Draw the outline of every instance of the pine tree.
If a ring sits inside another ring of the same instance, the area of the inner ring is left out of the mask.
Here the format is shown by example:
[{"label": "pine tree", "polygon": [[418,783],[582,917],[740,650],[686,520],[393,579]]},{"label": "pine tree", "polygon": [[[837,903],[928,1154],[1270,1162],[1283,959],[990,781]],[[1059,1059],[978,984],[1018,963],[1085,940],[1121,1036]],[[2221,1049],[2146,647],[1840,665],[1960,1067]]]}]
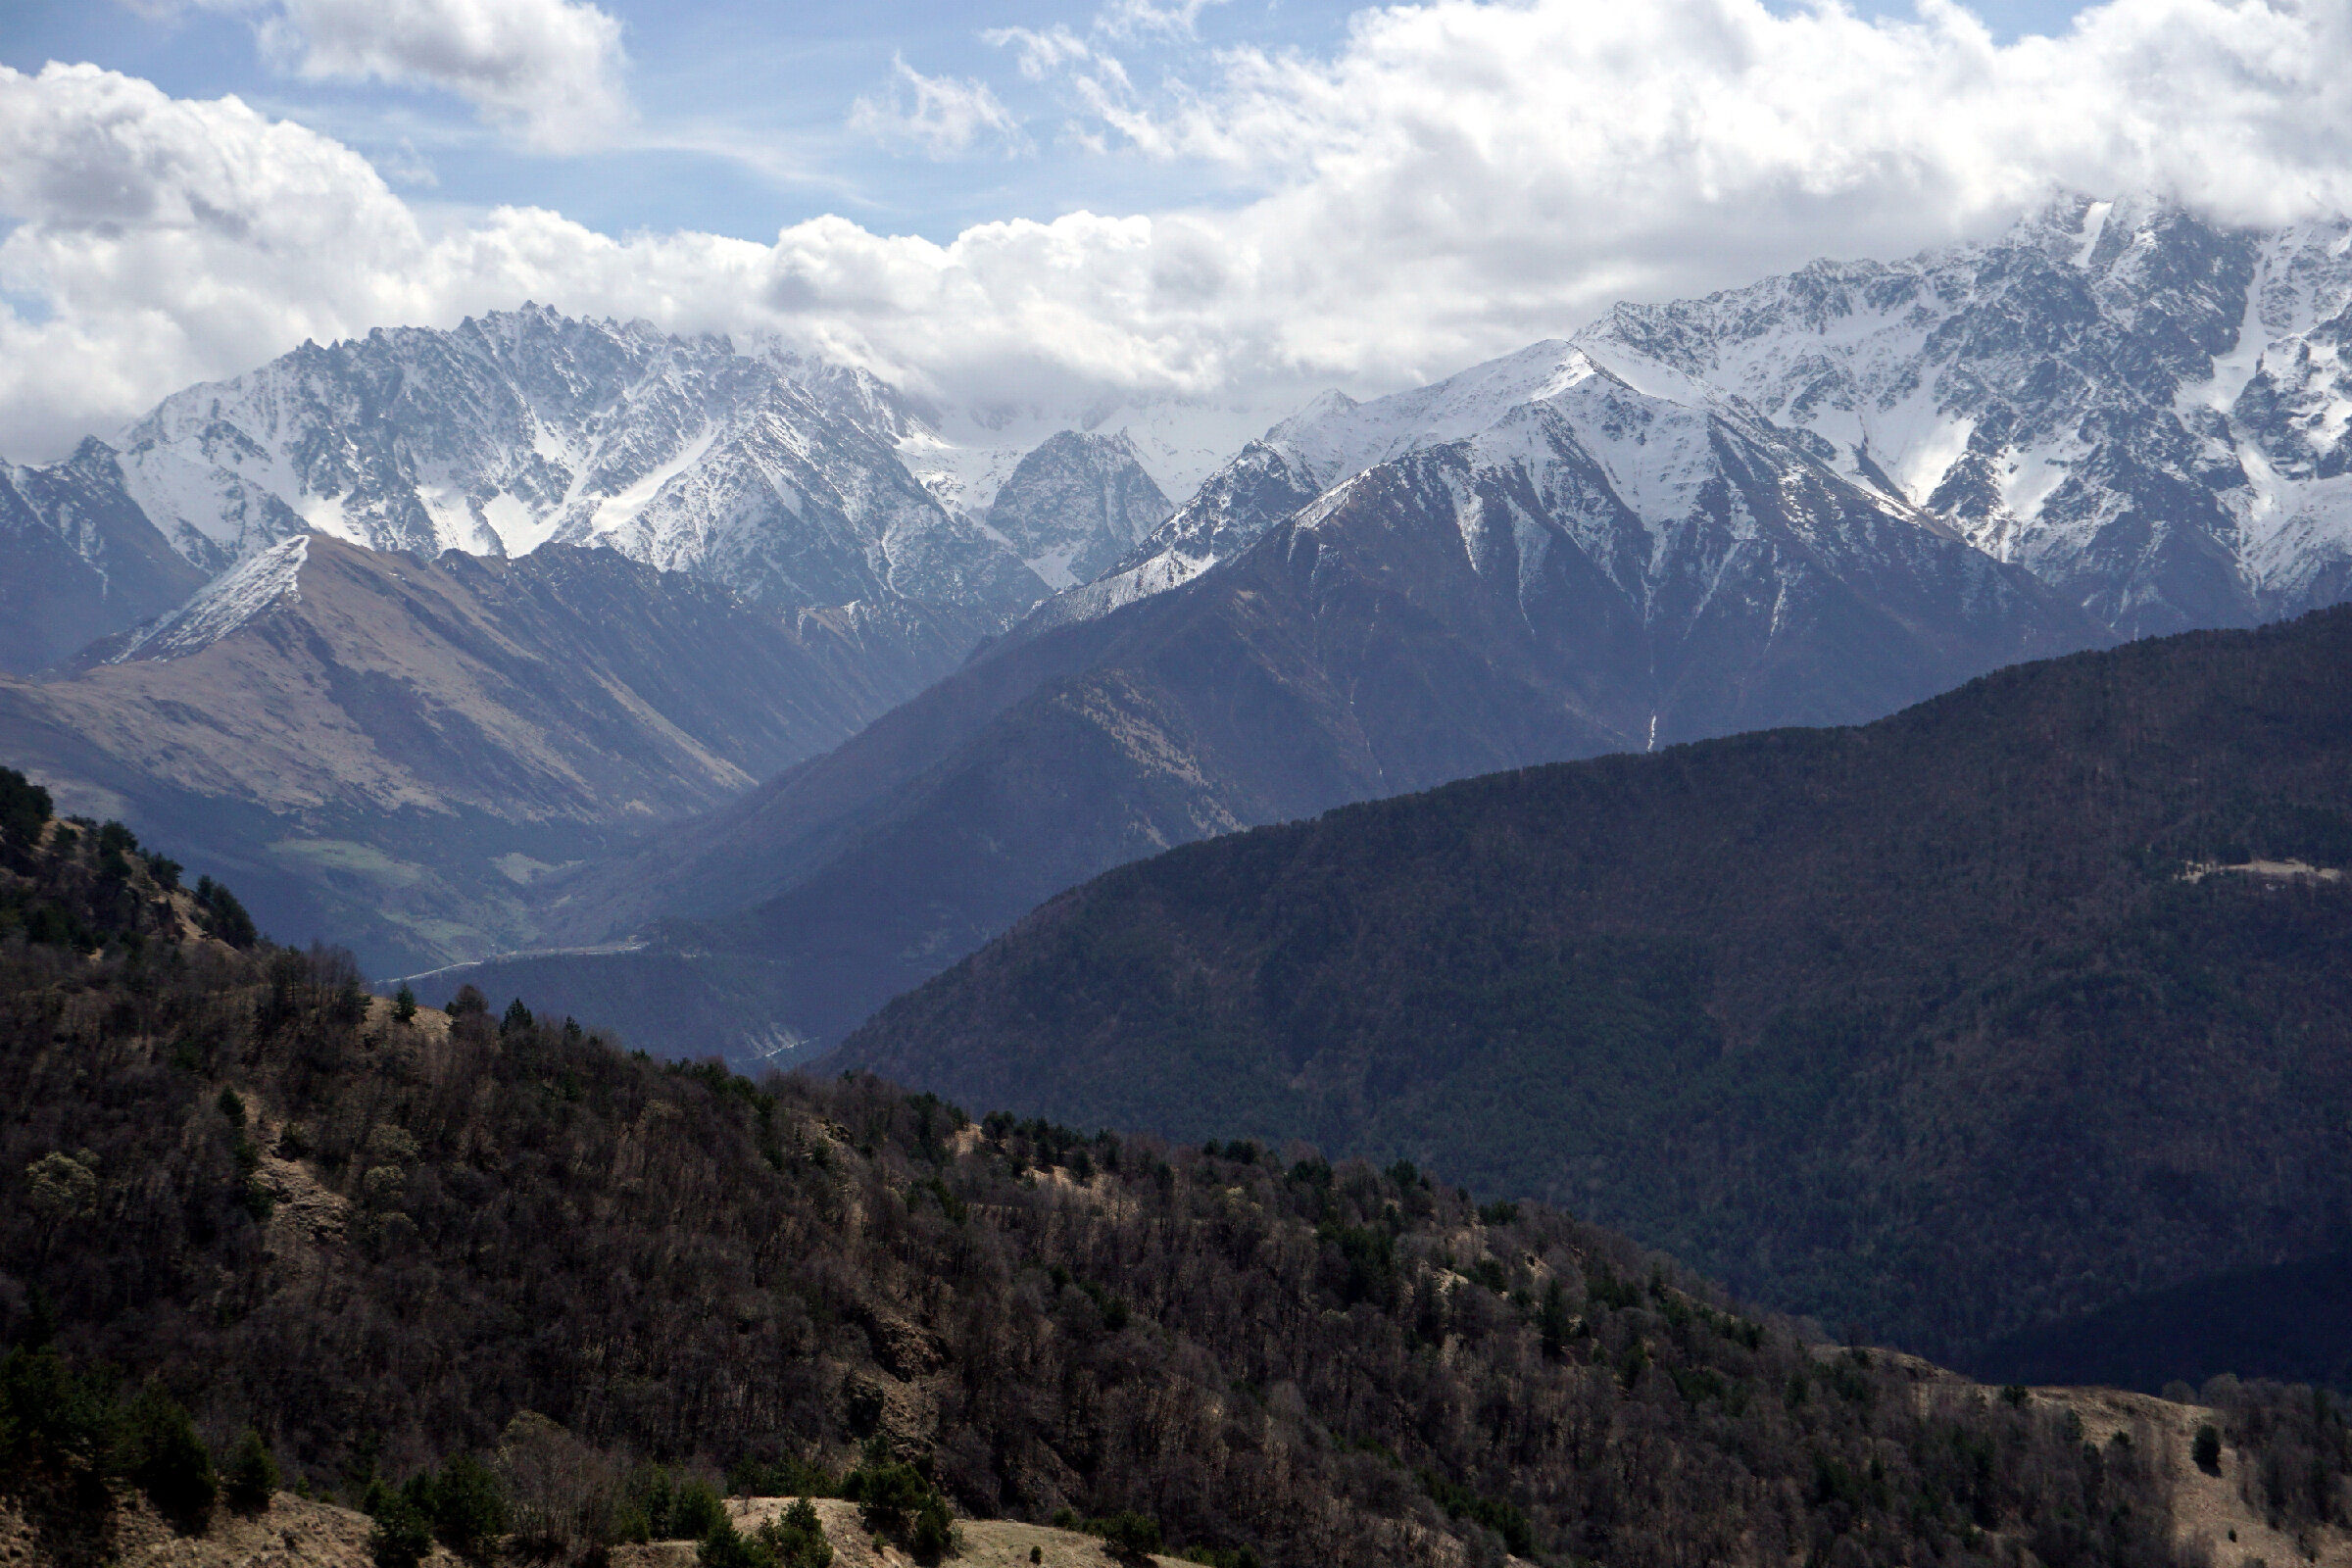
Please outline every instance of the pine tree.
[{"label": "pine tree", "polygon": [[248,1427],[238,1441],[225,1471],[223,1492],[230,1506],[242,1513],[257,1513],[267,1509],[280,1483],[280,1472],[267,1444],[258,1431]]}]

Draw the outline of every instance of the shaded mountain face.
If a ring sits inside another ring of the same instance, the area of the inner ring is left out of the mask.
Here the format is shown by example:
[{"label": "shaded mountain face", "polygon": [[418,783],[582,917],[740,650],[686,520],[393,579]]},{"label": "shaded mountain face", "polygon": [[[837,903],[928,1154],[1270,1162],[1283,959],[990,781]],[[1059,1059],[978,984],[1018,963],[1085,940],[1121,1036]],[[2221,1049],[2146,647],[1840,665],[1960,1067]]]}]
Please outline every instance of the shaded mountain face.
[{"label": "shaded mountain face", "polygon": [[2330,1251],[2351,1197],[2352,1050],[2352,608],[2259,631],[2193,634],[2003,671],[1867,728],[1774,733],[1487,778],[1170,853],[1070,892],[854,1034],[834,1061],[958,1097],[1085,1124],[1134,1122],[1186,1138],[1214,1126],[1458,1169],[1484,1193],[1544,1196],[1720,1271],[1759,1298],[1967,1363],[1991,1341],[2220,1270]]},{"label": "shaded mountain face", "polygon": [[67,808],[115,817],[184,845],[193,865],[245,886],[264,927],[288,940],[338,932],[375,969],[411,968],[526,942],[537,934],[524,890],[549,868],[620,848],[654,825],[723,804],[770,773],[835,744],[954,665],[985,625],[984,612],[895,604],[784,613],[749,604],[709,582],[595,551],[549,545],[513,564],[451,552],[433,560],[365,550],[319,535],[298,535],[244,560],[172,616],[98,650],[113,660],[47,682],[0,681],[0,754],[52,787]]},{"label": "shaded mountain face", "polygon": [[172,610],[203,584],[207,573],[180,557],[125,493],[113,449],[89,440],[66,462],[44,467],[0,467],[0,673],[28,673],[66,661],[92,642]]},{"label": "shaded mountain face", "polygon": [[1172,507],[1144,466],[1133,442],[1125,432],[1108,436],[1066,430],[1054,435],[1024,456],[997,492],[989,509],[988,523],[1049,586],[1059,589],[1089,582],[1114,564],[1171,514]]},{"label": "shaded mountain face", "polygon": [[212,572],[294,533],[316,528],[374,549],[520,556],[544,542],[609,546],[646,564],[704,576],[754,602],[794,608],[897,598],[1012,612],[1035,601],[1045,585],[970,522],[948,515],[898,460],[888,440],[908,415],[877,382],[789,357],[740,354],[726,338],[668,336],[647,325],[576,320],[532,306],[466,321],[458,330],[398,329],[325,347],[309,345],[248,375],[176,393],[127,433],[122,458],[127,491],[186,558]]},{"label": "shaded mountain face", "polygon": [[2279,1384],[2341,1390],[2352,1383],[2352,1251],[2340,1250],[2279,1262],[2218,1270],[2001,1339],[1972,1355],[1972,1371],[1990,1383],[2091,1385],[2155,1392],[2182,1382],[2198,1387],[2215,1377],[2268,1378]]},{"label": "shaded mountain face", "polygon": [[[1170,845],[1495,769],[1762,725],[1868,718],[2004,662],[2102,642],[2102,630],[2033,582],[1896,505],[1853,486],[1739,410],[1645,393],[1564,349],[1533,382],[1542,393],[1469,438],[1415,447],[1329,492],[1217,570],[1104,618],[1015,639],[831,756],[784,777],[717,819],[665,839],[618,877],[598,872],[566,892],[577,941],[612,934],[595,920],[662,912],[710,918],[666,938],[667,957],[507,959],[470,974],[483,988],[580,1012],[590,997],[641,1045],[708,1050],[672,1029],[691,1009],[661,1000],[668,983],[592,979],[600,969],[645,977],[698,966],[746,1007],[736,1040],[826,1041],[1073,881]],[[639,877],[662,889],[658,909],[627,902]]]}]

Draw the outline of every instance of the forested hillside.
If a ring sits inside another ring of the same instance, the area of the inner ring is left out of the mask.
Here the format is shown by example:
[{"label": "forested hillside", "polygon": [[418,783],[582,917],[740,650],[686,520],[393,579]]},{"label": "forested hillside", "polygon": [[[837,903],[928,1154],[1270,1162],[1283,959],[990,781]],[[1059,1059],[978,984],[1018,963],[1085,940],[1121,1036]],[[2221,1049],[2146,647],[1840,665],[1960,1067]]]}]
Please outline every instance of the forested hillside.
[{"label": "forested hillside", "polygon": [[1752,1297],[1961,1363],[1993,1339],[2219,1271],[2336,1249],[2352,1186],[2352,610],[2257,631],[2194,634],[2006,670],[1869,727],[1774,732],[1485,778],[1182,850],[1098,878],[882,1014],[847,1044],[838,1061],[971,1101],[1080,1122],[1152,1127],[1170,1136],[1308,1137],[1335,1151],[1434,1164],[1494,1197],[1540,1196],[1672,1251]]},{"label": "forested hillside", "polygon": [[[38,793],[14,787],[0,830],[11,908],[55,908],[0,940],[0,1486],[56,1500],[73,1480],[189,1451],[186,1432],[223,1453],[250,1427],[294,1485],[351,1495],[438,1467],[431,1485],[371,1494],[382,1534],[409,1495],[460,1520],[481,1478],[466,1452],[538,1452],[541,1493],[571,1488],[566,1529],[508,1544],[582,1553],[648,1519],[587,1504],[646,1460],[790,1491],[910,1473],[965,1513],[1148,1519],[1170,1546],[1224,1564],[1557,1562],[1949,1563],[2185,1564],[2165,1513],[2173,1462],[2152,1441],[2090,1442],[2063,1408],[1974,1387],[1887,1354],[1812,1346],[1622,1239],[1538,1204],[1487,1204],[1401,1162],[1384,1170],[1233,1141],[1198,1148],[962,1112],[866,1077],[765,1082],[625,1054],[573,1023],[463,1005],[455,1015],[367,997],[346,958],[217,940],[225,894],[198,905],[122,835],[48,822]],[[2345,1429],[2328,1400],[2247,1392],[2228,1436],[2287,1481],[2266,1507],[2289,1529],[2330,1514],[2345,1471]],[[98,1413],[134,1392],[148,1458],[122,1458]]]}]

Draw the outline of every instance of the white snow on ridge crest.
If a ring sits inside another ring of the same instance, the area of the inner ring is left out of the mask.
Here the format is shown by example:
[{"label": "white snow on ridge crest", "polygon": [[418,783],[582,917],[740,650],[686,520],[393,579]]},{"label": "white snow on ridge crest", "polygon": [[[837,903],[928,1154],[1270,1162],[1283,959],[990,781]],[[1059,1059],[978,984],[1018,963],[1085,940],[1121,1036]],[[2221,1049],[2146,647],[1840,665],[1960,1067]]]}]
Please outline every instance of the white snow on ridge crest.
[{"label": "white snow on ridge crest", "polygon": [[299,575],[307,561],[310,536],[302,533],[247,559],[207,585],[176,612],[131,634],[128,645],[106,661],[109,664],[138,660],[168,660],[187,657],[224,638],[278,604],[300,602]]}]

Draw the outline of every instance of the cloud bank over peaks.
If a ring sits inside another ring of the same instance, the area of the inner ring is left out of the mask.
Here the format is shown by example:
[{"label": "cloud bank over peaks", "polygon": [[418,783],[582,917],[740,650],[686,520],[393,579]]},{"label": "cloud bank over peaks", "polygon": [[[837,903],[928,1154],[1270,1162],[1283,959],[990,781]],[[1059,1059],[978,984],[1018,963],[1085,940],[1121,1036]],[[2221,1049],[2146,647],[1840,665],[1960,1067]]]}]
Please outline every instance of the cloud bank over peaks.
[{"label": "cloud bank over peaks", "polygon": [[[611,238],[547,210],[514,208],[428,221],[345,146],[229,99],[196,103],[87,66],[0,74],[0,452],[50,457],[85,431],[109,431],[187,381],[235,373],[300,342],[542,301],[571,313],[646,318],[669,329],[756,333],[868,368],[949,407],[1082,406],[1133,396],[1273,397],[1337,383],[1367,394],[1438,377],[1477,359],[1577,328],[1614,301],[1698,294],[1830,256],[1892,256],[1995,230],[2060,189],[2169,195],[2228,221],[2268,223],[2352,208],[2352,5],[2343,0],[2108,0],[2060,36],[2000,44],[1949,0],[1924,0],[1916,21],[1866,22],[1831,3],[1780,16],[1752,0],[1435,0],[1363,12],[1331,55],[1195,50],[1189,74],[1143,88],[1118,70],[1109,32],[1007,35],[1004,70],[1066,84],[1067,126],[1029,132],[1216,172],[1234,194],[1227,205],[980,223],[942,243],[820,216],[763,241],[685,231]],[[358,0],[284,0],[289,24],[325,26],[318,70],[461,74],[505,45],[436,57],[413,40],[490,0],[407,0],[361,16]],[[986,152],[1019,132],[989,84],[904,72],[870,126],[930,155]],[[1130,6],[1132,27],[1187,25],[1186,6]],[[529,116],[525,89],[499,100],[481,86],[486,110]],[[617,61],[615,38],[587,48],[554,59]],[[550,18],[591,8],[532,0]]]}]

